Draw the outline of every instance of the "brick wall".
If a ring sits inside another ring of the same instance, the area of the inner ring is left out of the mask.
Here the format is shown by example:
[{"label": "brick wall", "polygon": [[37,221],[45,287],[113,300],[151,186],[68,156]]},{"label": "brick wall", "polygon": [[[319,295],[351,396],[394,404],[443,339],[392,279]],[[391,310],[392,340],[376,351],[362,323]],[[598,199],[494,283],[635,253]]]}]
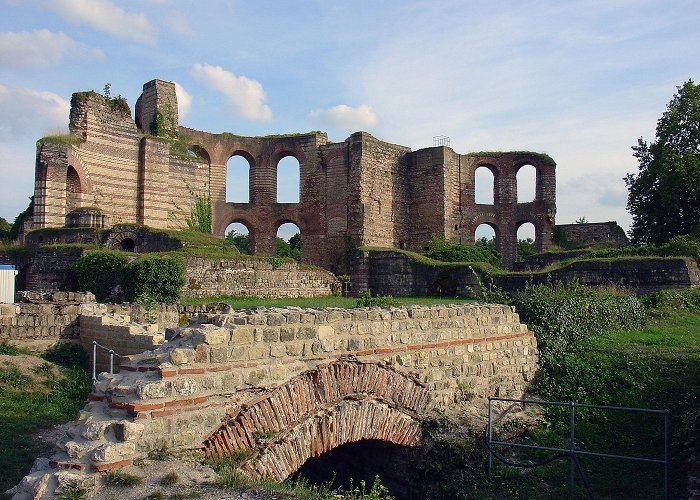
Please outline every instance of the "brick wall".
[{"label": "brick wall", "polygon": [[[459,398],[482,398],[488,395],[520,395],[537,367],[536,343],[533,335],[509,306],[473,304],[465,305],[379,309],[329,309],[273,308],[197,317],[172,340],[123,364],[120,374],[100,376],[70,440],[52,459],[52,467],[102,471],[126,465],[151,450],[201,448],[211,438],[224,439],[217,443],[255,449],[258,456],[269,456],[275,466],[265,471],[282,480],[309,451],[309,442],[298,442],[295,436],[325,432],[356,437],[348,439],[381,439],[411,446],[421,437],[417,419],[430,408],[444,408]],[[91,319],[99,336],[144,345],[140,338],[148,328],[100,318]],[[280,447],[292,446],[296,459],[279,460]],[[219,435],[227,425],[232,433],[244,428],[237,445],[232,434]],[[248,463],[250,473],[263,474],[260,462]],[[326,441],[322,448],[338,446],[344,439]],[[275,440],[260,439],[259,434],[276,433]],[[318,415],[328,415],[335,424],[332,428]]]}]

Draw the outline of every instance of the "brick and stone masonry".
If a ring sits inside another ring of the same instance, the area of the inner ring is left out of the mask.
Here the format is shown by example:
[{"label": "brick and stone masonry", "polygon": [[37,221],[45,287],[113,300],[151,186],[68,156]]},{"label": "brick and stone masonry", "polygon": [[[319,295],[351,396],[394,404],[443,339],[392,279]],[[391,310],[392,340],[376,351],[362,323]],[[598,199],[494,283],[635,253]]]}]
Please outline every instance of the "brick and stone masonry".
[{"label": "brick and stone masonry", "polygon": [[[252,475],[284,479],[308,459],[346,443],[368,438],[404,445],[414,445],[420,441],[420,419],[433,409],[445,408],[458,399],[521,395],[537,366],[536,340],[511,307],[491,303],[426,307],[313,310],[290,307],[195,316],[171,341],[124,362],[118,375],[101,374],[86,405],[47,467],[28,475],[14,492],[53,491],[61,481],[94,481],[88,473],[115,469],[158,449],[196,449],[214,458],[239,450],[250,450],[250,457],[242,466]],[[104,344],[118,332],[104,329]]]},{"label": "brick and stone masonry", "polygon": [[[290,221],[300,227],[303,262],[344,273],[348,245],[390,247],[421,251],[435,233],[461,243],[473,243],[477,226],[487,224],[495,230],[497,247],[507,267],[515,261],[518,228],[527,221],[535,226],[535,245],[539,252],[551,247],[555,211],[555,162],[545,155],[526,152],[459,154],[446,146],[414,150],[380,140],[364,132],[356,132],[341,143],[330,143],[325,132],[259,137],[246,137],[228,133],[217,134],[179,126],[174,83],[154,80],[145,84],[136,106],[135,118],[113,99],[91,92],[74,93],[71,103],[70,132],[80,143],[70,144],[40,141],[37,150],[33,228],[62,227],[68,214],[80,207],[96,207],[110,224],[135,223],[160,228],[183,229],[198,196],[211,197],[213,233],[222,236],[229,223],[242,222],[249,230],[251,252],[261,255],[275,255],[277,228]],[[226,201],[227,163],[235,155],[245,159],[249,167],[249,200],[246,204]],[[277,195],[278,164],[282,159],[292,156],[299,162],[299,203],[279,203]],[[475,203],[475,171],[481,167],[493,173],[493,203]],[[517,172],[527,165],[536,170],[535,200],[517,200]],[[154,118],[160,117],[160,137],[152,137]]]}]

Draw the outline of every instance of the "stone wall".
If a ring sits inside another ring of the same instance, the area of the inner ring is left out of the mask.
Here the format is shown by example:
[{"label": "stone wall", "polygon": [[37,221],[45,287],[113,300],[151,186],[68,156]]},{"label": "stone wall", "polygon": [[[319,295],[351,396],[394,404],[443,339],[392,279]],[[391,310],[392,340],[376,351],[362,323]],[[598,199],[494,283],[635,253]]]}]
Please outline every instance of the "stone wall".
[{"label": "stone wall", "polygon": [[[510,306],[479,304],[424,307],[319,310],[295,308],[263,309],[197,317],[170,341],[123,364],[118,375],[101,374],[87,404],[50,463],[53,469],[38,471],[24,479],[22,489],[48,484],[58,469],[99,472],[127,465],[154,449],[203,449],[214,457],[227,450],[248,449],[252,454],[244,466],[250,473],[284,479],[301,462],[340,444],[362,439],[381,439],[410,446],[420,439],[419,419],[433,408],[444,408],[459,398],[481,398],[492,395],[519,396],[537,368],[536,340]],[[105,325],[105,337],[131,338],[121,325]]]},{"label": "stone wall", "polygon": [[555,225],[555,229],[561,232],[566,239],[571,242],[576,242],[588,245],[593,245],[603,243],[613,243],[623,245],[628,245],[629,241],[623,229],[614,221],[598,223],[568,224]]},{"label": "stone wall", "polygon": [[618,285],[638,294],[645,294],[669,288],[684,288],[700,286],[700,269],[694,259],[677,257],[660,258],[635,258],[608,260],[588,260],[575,262],[561,269],[545,272],[526,272],[494,275],[489,277],[478,271],[478,267],[444,264],[437,266],[425,265],[397,251],[367,251],[359,253],[354,265],[352,280],[354,290],[367,290],[376,295],[392,295],[475,296],[479,290],[479,282],[486,287],[492,284],[511,292],[523,289],[529,283],[549,283],[577,281],[583,285],[594,286]]},{"label": "stone wall", "polygon": [[340,290],[340,283],[334,275],[321,269],[303,268],[296,262],[284,261],[279,267],[275,267],[268,259],[246,259],[226,260],[193,258],[187,257],[185,261],[187,282],[183,288],[183,297],[201,297],[226,295],[266,297],[305,297],[328,296]]}]

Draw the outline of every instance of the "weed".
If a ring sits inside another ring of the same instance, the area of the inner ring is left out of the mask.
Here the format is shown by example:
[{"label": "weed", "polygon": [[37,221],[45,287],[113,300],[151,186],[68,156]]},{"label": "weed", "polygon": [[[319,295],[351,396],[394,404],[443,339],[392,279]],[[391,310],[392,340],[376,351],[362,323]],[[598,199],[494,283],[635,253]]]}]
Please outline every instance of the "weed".
[{"label": "weed", "polygon": [[21,350],[17,347],[7,343],[3,342],[1,343],[0,344],[0,355],[4,355],[15,356],[21,354]]},{"label": "weed", "polygon": [[170,451],[166,448],[161,448],[159,449],[149,451],[147,456],[151,460],[162,461],[166,461],[173,457]]},{"label": "weed", "polygon": [[165,500],[166,497],[162,490],[158,489],[153,492],[145,497],[146,500]]},{"label": "weed", "polygon": [[108,472],[106,478],[109,483],[113,485],[127,487],[131,487],[139,485],[142,482],[143,478],[139,476],[125,472],[121,470],[114,470]]},{"label": "weed", "polygon": [[43,362],[42,364],[33,368],[32,371],[38,375],[42,375],[46,377],[54,376],[53,365],[48,362]]},{"label": "weed", "polygon": [[166,486],[166,487],[175,485],[179,480],[179,476],[176,472],[172,471],[171,471],[163,477],[161,481],[161,485]]},{"label": "weed", "polygon": [[22,374],[16,365],[8,363],[7,367],[0,367],[0,384],[5,384],[15,389],[27,388],[31,383],[31,378],[26,375]]},{"label": "weed", "polygon": [[381,307],[398,306],[399,302],[394,297],[390,296],[372,296],[371,291],[365,291],[360,294],[358,299],[357,299],[355,307],[359,308],[366,307]]},{"label": "weed", "polygon": [[77,487],[67,487],[57,498],[57,500],[82,500],[86,499],[88,495],[88,491],[84,489]]}]

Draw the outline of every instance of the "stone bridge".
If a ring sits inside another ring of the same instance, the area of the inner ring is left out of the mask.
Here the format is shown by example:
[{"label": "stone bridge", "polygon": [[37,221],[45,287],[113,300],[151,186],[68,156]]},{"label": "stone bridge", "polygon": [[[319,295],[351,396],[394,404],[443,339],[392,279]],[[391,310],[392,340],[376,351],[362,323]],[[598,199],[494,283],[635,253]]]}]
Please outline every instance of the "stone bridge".
[{"label": "stone bridge", "polygon": [[[307,460],[350,442],[378,440],[405,446],[415,446],[421,439],[420,421],[433,409],[444,409],[457,400],[495,395],[520,395],[537,367],[536,339],[509,305],[471,304],[379,309],[262,309],[196,316],[167,343],[124,361],[118,374],[101,373],[78,422],[74,422],[47,470],[39,470],[23,479],[24,490],[34,491],[50,488],[122,466],[159,449],[196,450],[214,459],[240,451],[247,459],[241,466],[252,475],[284,480]],[[100,343],[109,346],[114,318]],[[124,325],[140,338],[144,330]]]}]

